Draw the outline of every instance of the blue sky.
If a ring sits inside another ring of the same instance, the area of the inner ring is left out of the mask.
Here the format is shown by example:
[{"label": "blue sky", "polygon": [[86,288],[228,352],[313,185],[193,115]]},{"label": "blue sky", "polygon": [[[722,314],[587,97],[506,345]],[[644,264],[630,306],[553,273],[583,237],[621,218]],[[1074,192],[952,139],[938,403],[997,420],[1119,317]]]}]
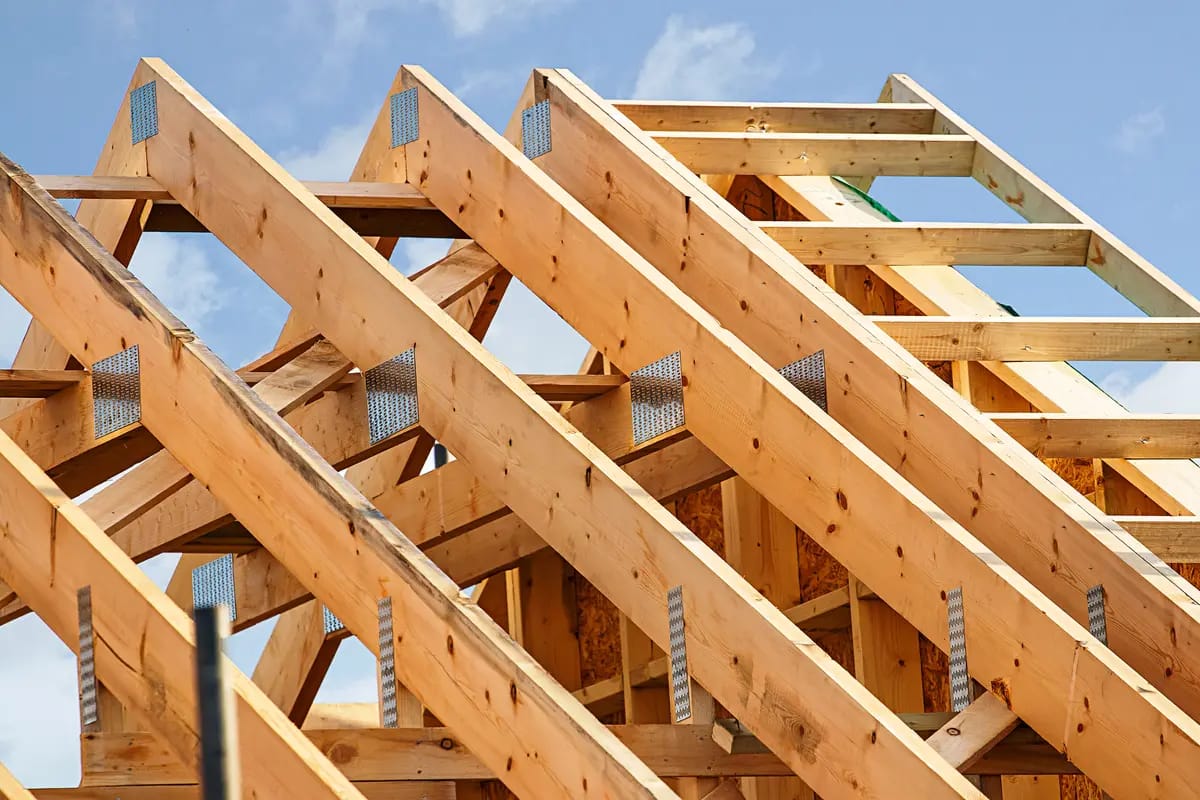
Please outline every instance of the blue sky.
[{"label": "blue sky", "polygon": [[[568,0],[377,0],[166,3],[44,1],[0,3],[0,74],[4,75],[0,149],[33,173],[90,174],[138,56],[161,56],[300,179],[342,179],[400,63],[421,63],[496,127],[504,126],[531,67],[569,67],[605,97],[873,101],[889,71],[908,72],[1045,179],[1194,293],[1200,289],[1190,237],[1200,206],[1189,185],[1197,176],[1194,132],[1200,125],[1195,78],[1200,72],[1194,35],[1200,16],[1192,2],[1122,2],[729,3],[575,2]],[[209,236],[147,236],[132,266],[149,285],[220,354],[236,366],[270,346],[287,310],[281,301]],[[78,778],[74,661],[35,619],[0,628],[0,757],[31,785],[72,785]],[[1088,272],[972,270],[986,289],[1024,314],[1115,315],[1135,312]],[[573,371],[586,346],[569,332],[547,337],[557,318],[526,293],[514,291],[487,344],[519,372]],[[1011,214],[981,188],[964,180],[879,180],[876,194],[905,220],[1010,220]],[[1188,365],[1100,365],[1086,370],[1138,410],[1200,412],[1200,375]],[[368,699],[375,684],[364,649],[345,648],[322,699]],[[8,298],[0,298],[0,359],[10,359],[25,328],[22,313]],[[415,242],[399,249],[393,262],[405,270],[436,259],[440,242]],[[234,656],[248,670],[267,630],[236,637]],[[152,565],[159,579],[170,571],[169,559]]]}]

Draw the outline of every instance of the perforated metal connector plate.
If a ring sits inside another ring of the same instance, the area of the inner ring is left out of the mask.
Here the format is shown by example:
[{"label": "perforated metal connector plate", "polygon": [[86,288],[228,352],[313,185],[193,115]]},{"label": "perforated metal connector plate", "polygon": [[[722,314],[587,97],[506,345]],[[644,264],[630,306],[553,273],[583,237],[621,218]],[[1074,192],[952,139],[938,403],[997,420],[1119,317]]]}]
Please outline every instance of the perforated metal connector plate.
[{"label": "perforated metal connector plate", "polygon": [[681,585],[670,589],[668,593],[668,618],[669,628],[670,674],[674,719],[678,723],[688,719],[692,716],[690,680],[687,663],[684,610]]},{"label": "perforated metal connector plate", "polygon": [[951,709],[956,713],[971,703],[971,684],[967,666],[967,660],[962,588],[954,588],[947,593],[947,603],[949,634],[949,677],[951,697]]},{"label": "perforated metal connector plate", "polygon": [[132,90],[130,94],[131,139],[134,145],[158,134],[158,120],[156,90],[156,81],[151,81]]},{"label": "perforated metal connector plate", "polygon": [[1108,645],[1105,603],[1105,598],[1103,585],[1096,585],[1088,589],[1086,595],[1087,599],[1088,621],[1089,632],[1103,644]]},{"label": "perforated metal connector plate", "polygon": [[827,388],[824,352],[822,350],[786,365],[779,370],[780,374],[799,390],[823,411],[827,412]]},{"label": "perforated metal connector plate", "polygon": [[364,379],[367,399],[370,440],[374,444],[417,424],[419,420],[416,377],[415,348],[410,349],[364,372]]},{"label": "perforated metal connector plate", "polygon": [[83,726],[95,725],[99,720],[98,699],[95,669],[91,590],[90,585],[79,589],[77,594],[79,648],[78,656],[81,722]]},{"label": "perforated metal connector plate", "polygon": [[398,728],[398,713],[394,645],[394,635],[391,597],[383,597],[378,602],[379,642],[379,663],[381,690],[382,728]]},{"label": "perforated metal connector plate", "polygon": [[192,573],[193,608],[213,607],[224,604],[229,611],[231,620],[237,620],[237,608],[234,577],[233,554],[226,554],[218,558],[196,567]]},{"label": "perforated metal connector plate", "polygon": [[101,438],[140,421],[141,417],[140,392],[140,363],[138,345],[134,346],[94,363],[92,369],[92,382],[94,429],[95,439]]},{"label": "perforated metal connector plate", "polygon": [[675,352],[632,372],[630,381],[633,443],[639,445],[684,426],[685,422],[680,352]]},{"label": "perforated metal connector plate", "polygon": [[322,606],[323,618],[323,631],[327,635],[340,631],[344,629],[344,623],[326,606]]},{"label": "perforated metal connector plate", "polygon": [[415,141],[419,138],[419,118],[417,89],[413,87],[390,96],[391,145],[393,149]]},{"label": "perforated metal connector plate", "polygon": [[532,160],[552,150],[551,131],[551,110],[549,100],[544,100],[522,111],[522,147],[524,155]]}]

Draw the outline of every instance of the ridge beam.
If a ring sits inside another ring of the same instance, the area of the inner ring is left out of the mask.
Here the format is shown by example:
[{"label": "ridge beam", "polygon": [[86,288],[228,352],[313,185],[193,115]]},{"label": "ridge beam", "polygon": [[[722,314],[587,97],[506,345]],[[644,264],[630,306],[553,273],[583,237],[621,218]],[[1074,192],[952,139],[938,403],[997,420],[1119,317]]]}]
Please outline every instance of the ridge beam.
[{"label": "ridge beam", "polygon": [[934,110],[926,103],[729,103],[719,102],[618,100],[612,104],[645,131],[743,132],[749,130],[778,133],[799,133],[928,134],[934,130]]}]

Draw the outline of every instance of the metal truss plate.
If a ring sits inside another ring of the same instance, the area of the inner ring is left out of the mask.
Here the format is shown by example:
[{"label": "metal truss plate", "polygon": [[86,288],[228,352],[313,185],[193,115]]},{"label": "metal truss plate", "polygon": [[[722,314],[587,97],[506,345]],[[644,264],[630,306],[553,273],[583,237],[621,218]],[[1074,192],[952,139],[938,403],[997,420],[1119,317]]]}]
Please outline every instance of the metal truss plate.
[{"label": "metal truss plate", "polygon": [[323,631],[327,635],[343,630],[345,626],[343,622],[326,606],[322,606],[323,622]]},{"label": "metal truss plate", "polygon": [[390,96],[391,145],[393,149],[417,140],[419,136],[419,119],[417,89],[413,87]]},{"label": "metal truss plate", "polygon": [[79,669],[80,709],[82,726],[95,725],[99,720],[97,685],[95,671],[94,642],[94,632],[92,616],[91,586],[86,586],[79,589],[77,595],[79,647],[78,661]]},{"label": "metal truss plate", "polygon": [[1089,632],[1103,644],[1108,645],[1105,606],[1105,598],[1103,585],[1096,585],[1088,589],[1086,595],[1087,599],[1088,621]]},{"label": "metal truss plate", "polygon": [[140,391],[140,363],[138,345],[133,346],[94,363],[92,369],[92,380],[94,433],[96,440],[141,421]]},{"label": "metal truss plate", "polygon": [[196,567],[192,573],[193,608],[213,607],[219,605],[225,605],[229,610],[231,620],[237,620],[237,608],[234,577],[233,554],[226,554],[218,558]]},{"label": "metal truss plate", "polygon": [[779,370],[780,374],[799,390],[823,411],[828,412],[827,401],[826,374],[824,352],[821,350],[784,366]]},{"label": "metal truss plate", "polygon": [[636,446],[684,426],[685,422],[680,352],[675,352],[630,373],[630,381],[633,441]]},{"label": "metal truss plate", "polygon": [[947,602],[949,633],[949,677],[951,697],[951,709],[956,713],[971,703],[971,684],[967,666],[967,660],[962,588],[954,588],[947,593]]},{"label": "metal truss plate", "polygon": [[692,717],[690,681],[687,662],[683,598],[681,585],[670,589],[668,593],[668,618],[669,628],[670,674],[674,719],[677,724]]},{"label": "metal truss plate", "polygon": [[132,143],[136,144],[158,134],[158,120],[156,90],[156,81],[151,81],[136,88],[130,93],[131,137]]},{"label": "metal truss plate", "polygon": [[524,155],[530,159],[534,159],[552,150],[551,131],[551,110],[549,100],[544,100],[522,111],[522,147]]},{"label": "metal truss plate", "polygon": [[381,691],[382,727],[389,728],[398,728],[398,714],[394,643],[394,635],[391,597],[382,597],[378,602],[379,644],[379,664]]},{"label": "metal truss plate", "polygon": [[417,424],[419,420],[415,360],[415,347],[410,349],[366,371],[364,377],[367,400],[370,441],[374,444]]}]

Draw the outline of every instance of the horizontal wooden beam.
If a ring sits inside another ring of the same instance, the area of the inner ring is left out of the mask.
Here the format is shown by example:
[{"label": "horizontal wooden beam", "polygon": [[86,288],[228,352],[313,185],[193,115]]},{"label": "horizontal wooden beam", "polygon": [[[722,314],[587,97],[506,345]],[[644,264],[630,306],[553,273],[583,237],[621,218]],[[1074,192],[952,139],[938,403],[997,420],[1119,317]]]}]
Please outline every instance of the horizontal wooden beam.
[{"label": "horizontal wooden beam", "polygon": [[800,261],[815,264],[960,265],[1038,266],[1086,266],[1091,232],[1088,226],[1020,223],[1010,224],[904,222],[873,224],[818,222],[766,222],[758,225]]},{"label": "horizontal wooden beam", "polygon": [[758,103],[752,104],[713,102],[617,100],[612,103],[639,127],[646,131],[742,132],[751,130],[778,133],[876,133],[928,134],[933,131],[934,115],[932,107],[922,103]]},{"label": "horizontal wooden beam", "polygon": [[1119,524],[1162,560],[1171,563],[1200,563],[1200,517],[1190,516],[1114,516],[1113,520]]},{"label": "horizontal wooden beam", "polygon": [[656,132],[652,134],[654,139],[693,172],[707,174],[827,175],[970,176],[975,144],[971,137],[923,134],[740,133]]},{"label": "horizontal wooden beam", "polygon": [[85,379],[86,373],[74,370],[41,370],[7,369],[0,371],[0,397],[9,398],[43,398],[80,383]]},{"label": "horizontal wooden beam", "polygon": [[[178,205],[168,190],[154,178],[146,176],[105,176],[37,175],[33,178],[53,197],[60,199],[139,199]],[[437,210],[418,189],[407,183],[395,182],[348,181],[344,182],[309,181],[303,183],[320,201],[333,208],[381,208],[423,210]]]},{"label": "horizontal wooden beam", "polygon": [[[204,800],[199,785],[193,784],[99,787],[45,788],[31,790],[35,800]],[[357,781],[352,784],[366,800],[457,800],[459,796],[453,782],[431,782]]]},{"label": "horizontal wooden beam", "polygon": [[1025,317],[971,318],[945,317],[872,317],[878,326],[918,358],[925,360],[1044,362],[1067,361],[1181,361],[1200,360],[1200,320],[1193,318],[1042,318]]},{"label": "horizontal wooden beam", "polygon": [[1071,458],[1184,459],[1200,457],[1200,416],[1178,414],[1110,416],[1084,416],[1067,414],[1017,413],[994,413],[987,416],[1026,448],[1043,458]]}]

